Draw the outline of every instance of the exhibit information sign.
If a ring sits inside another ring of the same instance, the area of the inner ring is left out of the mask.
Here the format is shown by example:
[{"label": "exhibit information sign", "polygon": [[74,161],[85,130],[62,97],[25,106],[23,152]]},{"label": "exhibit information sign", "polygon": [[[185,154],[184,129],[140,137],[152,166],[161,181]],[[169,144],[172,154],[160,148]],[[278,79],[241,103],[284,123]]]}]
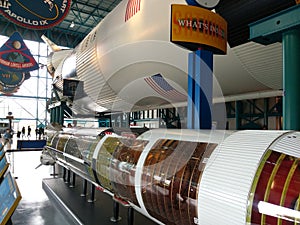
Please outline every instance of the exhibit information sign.
[{"label": "exhibit information sign", "polygon": [[4,157],[5,153],[5,151],[4,150],[0,150],[0,160]]},{"label": "exhibit information sign", "polygon": [[194,6],[181,5],[177,4],[173,4],[172,7],[171,30],[171,41],[188,49],[194,51],[200,48],[211,51],[217,54],[226,54],[227,48],[227,22],[218,14],[206,9]]},{"label": "exhibit information sign", "polygon": [[20,200],[21,200],[21,196],[17,186],[13,177],[12,177],[10,172],[8,172],[4,177],[1,182],[0,187],[0,225],[5,225],[9,219],[16,208]]},{"label": "exhibit information sign", "polygon": [[0,180],[7,169],[9,165],[7,162],[6,157],[3,157],[0,161]]}]

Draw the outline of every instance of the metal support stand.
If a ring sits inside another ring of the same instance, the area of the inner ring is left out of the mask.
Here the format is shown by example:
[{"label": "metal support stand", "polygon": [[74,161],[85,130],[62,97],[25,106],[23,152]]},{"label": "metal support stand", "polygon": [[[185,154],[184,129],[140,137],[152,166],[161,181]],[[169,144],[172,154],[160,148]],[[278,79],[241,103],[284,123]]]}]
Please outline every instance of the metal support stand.
[{"label": "metal support stand", "polygon": [[299,4],[264,18],[249,25],[250,31],[250,40],[266,45],[282,41],[283,57],[283,88],[284,92],[283,101],[283,130],[300,130],[300,118],[299,114],[300,108],[300,94],[299,90],[300,80],[300,66],[299,62],[300,58],[300,32],[299,28],[300,24],[300,6]]},{"label": "metal support stand", "polygon": [[88,200],[89,203],[92,203],[96,201],[95,196],[95,185],[91,184],[90,197]]},{"label": "metal support stand", "polygon": [[83,184],[83,188],[82,192],[80,196],[83,197],[85,197],[87,194],[87,180],[84,179]]},{"label": "metal support stand", "polygon": [[239,130],[240,130],[241,126],[241,120],[240,113],[242,109],[242,102],[240,101],[236,101],[235,104],[235,114],[236,128],[234,129]]},{"label": "metal support stand", "polygon": [[72,181],[69,186],[70,188],[74,188],[75,186],[76,175],[73,171],[72,173]]},{"label": "metal support stand", "polygon": [[121,220],[121,217],[119,217],[119,203],[115,201],[113,201],[113,217],[110,218],[110,221],[115,222],[117,222]]},{"label": "metal support stand", "polygon": [[67,171],[65,167],[63,167],[63,180],[66,184],[66,177]]},{"label": "metal support stand", "polygon": [[69,170],[67,170],[67,178],[65,182],[66,183],[70,183],[70,175],[71,171]]},{"label": "metal support stand", "polygon": [[50,175],[54,177],[55,177],[59,174],[56,173],[55,165],[57,164],[53,164],[53,168],[52,166],[53,170],[53,173],[51,174]]},{"label": "metal support stand", "polygon": [[300,118],[299,114],[300,108],[300,93],[299,91],[300,79],[299,75],[300,71],[300,66],[299,62],[300,58],[300,33],[299,28],[295,28],[290,30],[283,33],[283,43],[282,41],[283,49],[283,62],[284,66],[283,77],[283,86],[284,90],[283,105],[283,129],[288,130],[300,130]]},{"label": "metal support stand", "polygon": [[134,223],[134,209],[132,207],[128,207],[127,216],[127,224],[129,225],[133,225]]}]

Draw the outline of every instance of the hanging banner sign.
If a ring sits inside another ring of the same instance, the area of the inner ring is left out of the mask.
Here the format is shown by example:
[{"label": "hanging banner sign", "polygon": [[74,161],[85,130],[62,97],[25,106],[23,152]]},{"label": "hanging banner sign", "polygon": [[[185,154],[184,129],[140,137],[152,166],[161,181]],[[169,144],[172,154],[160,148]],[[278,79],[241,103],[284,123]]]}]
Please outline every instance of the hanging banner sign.
[{"label": "hanging banner sign", "polygon": [[3,86],[0,84],[0,93],[1,93],[7,96],[11,96],[19,90],[19,87],[14,87],[16,88],[11,87],[7,87]]},{"label": "hanging banner sign", "polygon": [[21,85],[25,79],[25,73],[15,72],[8,72],[1,70],[0,71],[0,83],[2,86],[9,87],[16,87]]},{"label": "hanging banner sign", "polygon": [[191,6],[174,4],[172,6],[171,33],[171,41],[188,49],[194,51],[200,48],[211,51],[217,54],[226,54],[227,48],[227,22],[218,14],[206,9],[194,6]]},{"label": "hanging banner sign", "polygon": [[16,87],[20,85],[24,81],[25,77],[23,73],[7,72],[0,70],[0,83],[2,86],[11,87]]},{"label": "hanging banner sign", "polygon": [[26,72],[38,69],[39,67],[37,63],[27,47],[24,42],[22,38],[18,32],[15,32],[4,44],[0,49],[0,69],[5,70],[3,71],[18,72]]},{"label": "hanging banner sign", "polygon": [[27,72],[28,73],[12,72],[7,72],[0,69],[0,93],[9,94],[16,93],[25,80],[29,79],[31,75]]},{"label": "hanging banner sign", "polygon": [[47,29],[56,25],[62,21],[65,18],[69,11],[71,3],[71,0],[31,0],[33,1],[25,0],[0,0],[0,12],[7,18],[13,22],[19,25],[27,28],[36,29]]}]

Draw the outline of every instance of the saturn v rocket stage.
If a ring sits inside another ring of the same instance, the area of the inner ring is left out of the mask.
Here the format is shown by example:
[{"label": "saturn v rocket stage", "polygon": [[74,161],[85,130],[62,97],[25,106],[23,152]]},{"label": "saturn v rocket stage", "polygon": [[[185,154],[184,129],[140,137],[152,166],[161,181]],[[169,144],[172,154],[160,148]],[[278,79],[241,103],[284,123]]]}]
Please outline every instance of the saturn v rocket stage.
[{"label": "saturn v rocket stage", "polygon": [[50,161],[55,161],[68,168],[111,194],[128,202],[136,210],[159,224],[197,224],[204,225],[227,224],[234,225],[249,224],[298,224],[300,220],[300,167],[299,163],[300,151],[300,133],[287,131],[241,131],[235,132],[184,130],[165,130],[159,129],[145,132],[136,138],[129,136],[120,136],[110,131],[98,130],[98,136],[94,130],[90,132],[84,129],[70,129],[51,133],[41,159],[44,164]]},{"label": "saturn v rocket stage", "polygon": [[[172,107],[172,104],[186,103],[187,99],[188,73],[188,58],[189,50],[176,45],[170,42],[171,18],[171,4],[186,4],[185,0],[165,1],[153,0],[151,1],[136,1],[140,3],[133,8],[127,1],[123,1],[94,28],[75,49],[71,49],[59,51],[54,47],[47,64],[48,70],[52,73],[55,87],[63,92],[63,80],[76,80],[82,82],[82,94],[78,88],[73,105],[74,111],[84,109],[95,111],[103,111],[107,110],[118,111],[129,111],[159,108],[166,106]],[[221,97],[222,93],[218,90],[217,97]],[[217,84],[215,80],[215,90],[217,90]]]}]

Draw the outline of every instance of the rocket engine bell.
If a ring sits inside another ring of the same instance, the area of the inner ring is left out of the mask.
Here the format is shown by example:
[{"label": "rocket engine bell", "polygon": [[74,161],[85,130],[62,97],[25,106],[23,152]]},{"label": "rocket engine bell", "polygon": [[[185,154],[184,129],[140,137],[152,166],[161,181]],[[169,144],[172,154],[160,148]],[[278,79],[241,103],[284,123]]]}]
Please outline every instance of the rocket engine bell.
[{"label": "rocket engine bell", "polygon": [[102,130],[86,132],[82,128],[51,133],[44,151],[47,157],[51,156],[58,163],[66,167],[115,196],[125,200],[135,209],[159,224],[229,224],[233,225],[250,224],[295,224],[300,218],[300,167],[299,163],[300,133],[287,131],[244,131],[232,132],[228,131],[166,130],[160,129],[148,131],[135,138],[127,135],[121,136],[109,131]]}]

